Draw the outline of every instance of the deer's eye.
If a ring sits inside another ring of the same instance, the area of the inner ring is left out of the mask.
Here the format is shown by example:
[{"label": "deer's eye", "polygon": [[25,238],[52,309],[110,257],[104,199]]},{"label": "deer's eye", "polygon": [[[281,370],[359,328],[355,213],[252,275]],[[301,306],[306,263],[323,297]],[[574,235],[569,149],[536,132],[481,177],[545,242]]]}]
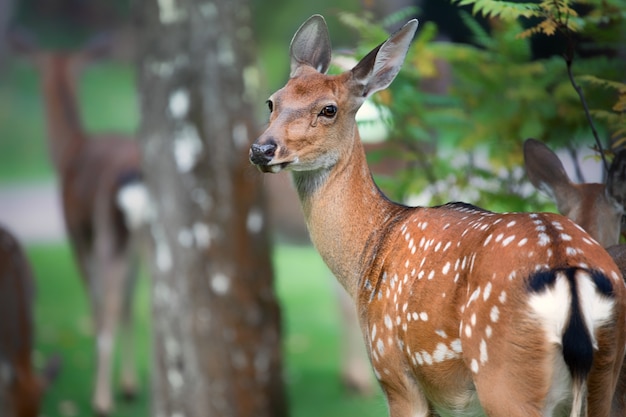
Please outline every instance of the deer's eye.
[{"label": "deer's eye", "polygon": [[273,102],[271,101],[273,100],[267,100],[266,103],[268,107],[270,112],[273,112],[274,106]]},{"label": "deer's eye", "polygon": [[331,118],[335,117],[337,113],[337,107],[334,105],[328,105],[323,108],[319,114],[319,115],[324,117]]}]

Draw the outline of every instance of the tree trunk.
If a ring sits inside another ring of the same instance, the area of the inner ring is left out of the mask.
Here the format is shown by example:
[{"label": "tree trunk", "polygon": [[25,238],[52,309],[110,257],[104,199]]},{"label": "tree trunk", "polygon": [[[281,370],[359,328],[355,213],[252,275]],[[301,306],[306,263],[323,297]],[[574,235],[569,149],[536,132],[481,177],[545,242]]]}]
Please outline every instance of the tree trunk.
[{"label": "tree trunk", "polygon": [[282,378],[280,312],[273,288],[273,276],[259,174],[248,164],[248,145],[257,132],[252,103],[256,99],[254,54],[249,7],[245,0],[141,0],[136,11],[139,45],[139,85],[142,118],[140,130],[146,180],[154,202],[154,216],[150,228],[155,243],[152,256],[154,341],[153,392],[153,416],[285,416],[287,412]]}]

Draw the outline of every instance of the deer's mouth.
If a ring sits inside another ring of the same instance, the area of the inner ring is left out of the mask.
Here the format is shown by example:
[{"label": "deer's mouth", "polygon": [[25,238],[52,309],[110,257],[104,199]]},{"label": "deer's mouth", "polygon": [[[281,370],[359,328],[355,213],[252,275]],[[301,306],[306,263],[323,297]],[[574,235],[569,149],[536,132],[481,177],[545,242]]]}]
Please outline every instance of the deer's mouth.
[{"label": "deer's mouth", "polygon": [[291,165],[291,162],[281,162],[283,163],[263,164],[255,164],[256,166],[261,172],[266,173],[277,173],[285,169]]},{"label": "deer's mouth", "polygon": [[285,169],[293,163],[297,161],[297,157],[295,160],[290,160],[280,156],[280,151],[278,146],[274,140],[272,139],[259,143],[255,142],[250,149],[249,158],[250,162],[256,166],[261,172],[268,173],[277,173]]}]

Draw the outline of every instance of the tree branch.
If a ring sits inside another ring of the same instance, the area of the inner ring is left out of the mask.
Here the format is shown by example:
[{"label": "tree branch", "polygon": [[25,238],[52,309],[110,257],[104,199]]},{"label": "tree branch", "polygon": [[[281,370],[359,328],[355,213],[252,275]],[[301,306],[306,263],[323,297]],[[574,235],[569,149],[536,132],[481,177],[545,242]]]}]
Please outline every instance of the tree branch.
[{"label": "tree branch", "polygon": [[570,82],[577,93],[582,104],[584,109],[585,115],[590,126],[595,140],[599,150],[603,163],[606,172],[608,172],[609,167],[605,156],[604,151],[592,118],[583,92],[580,86],[576,82],[573,76],[572,67],[573,61],[571,57],[566,57],[567,72]]},{"label": "tree branch", "polygon": [[569,13],[566,14],[564,23],[556,0],[553,3],[557,11],[557,23],[560,29],[564,34],[567,40],[567,48],[564,57],[566,63],[568,76],[571,84],[577,93],[584,110],[586,118],[589,124],[605,168],[605,173],[608,173],[609,168],[607,163],[602,144],[600,140],[588,107],[588,105],[581,87],[576,82],[572,70],[574,55],[574,39],[568,25],[569,21]]}]

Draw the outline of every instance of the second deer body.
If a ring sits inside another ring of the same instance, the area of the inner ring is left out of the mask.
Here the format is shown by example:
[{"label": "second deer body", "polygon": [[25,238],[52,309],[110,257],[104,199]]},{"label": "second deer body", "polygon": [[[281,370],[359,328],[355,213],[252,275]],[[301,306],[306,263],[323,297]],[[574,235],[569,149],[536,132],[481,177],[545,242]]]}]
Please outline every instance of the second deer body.
[{"label": "second deer body", "polygon": [[356,301],[361,327],[374,370],[387,399],[391,416],[481,416],[500,417],[579,416],[587,408],[589,416],[608,416],[624,352],[626,311],[624,282],[613,260],[589,235],[564,216],[549,214],[497,214],[459,202],[438,207],[405,207],[383,197],[371,178],[353,115],[367,97],[389,85],[399,71],[418,23],[413,20],[359,62],[353,69],[338,75],[326,75],[332,53],[324,20],[316,15],[303,24],[291,42],[291,80],[268,100],[271,113],[269,126],[250,148],[250,160],[263,172],[291,171],[313,243],[333,273]]},{"label": "second deer body", "polygon": [[28,55],[40,70],[44,103],[46,112],[51,159],[58,174],[64,219],[70,242],[89,297],[96,337],[96,373],[92,401],[95,412],[100,415],[109,415],[113,406],[111,385],[114,348],[118,322],[122,323],[122,380],[124,395],[131,396],[137,392],[137,381],[134,363],[132,320],[132,302],[140,240],[138,231],[143,218],[146,199],[141,178],[139,145],[127,135],[98,135],[87,133],[82,124],[77,92],[78,74],[89,62],[105,53],[111,46],[108,38],[96,38],[81,50],[69,52],[40,50],[31,38],[13,33],[10,38],[16,50]]}]

